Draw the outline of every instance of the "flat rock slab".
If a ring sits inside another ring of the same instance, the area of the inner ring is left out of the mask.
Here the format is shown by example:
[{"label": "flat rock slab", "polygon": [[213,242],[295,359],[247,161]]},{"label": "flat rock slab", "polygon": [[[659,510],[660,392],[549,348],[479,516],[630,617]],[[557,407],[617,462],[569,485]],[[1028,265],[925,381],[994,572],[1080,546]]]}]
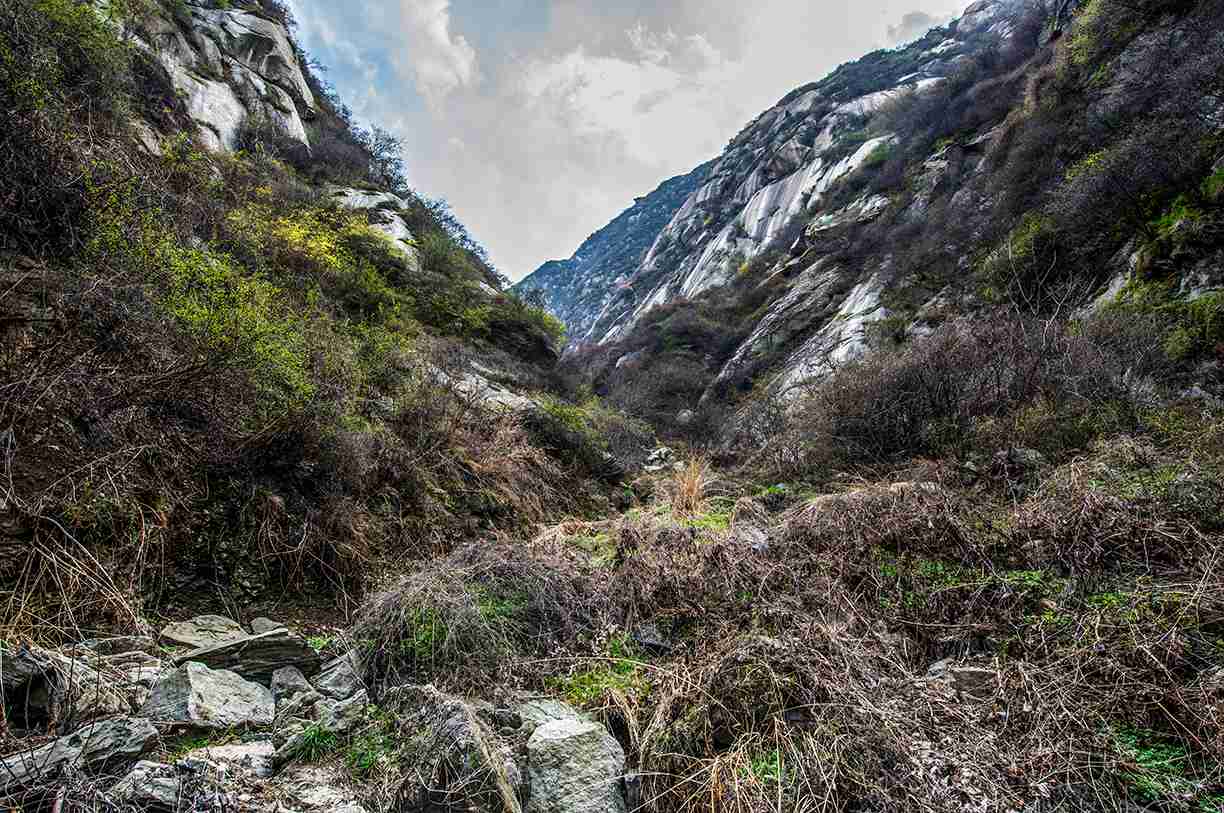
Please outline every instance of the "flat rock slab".
[{"label": "flat rock slab", "polygon": [[196,649],[217,645],[247,637],[247,633],[239,623],[226,617],[214,615],[202,615],[189,620],[171,623],[160,632],[160,639],[166,643],[186,646]]},{"label": "flat rock slab", "polygon": [[622,748],[603,726],[596,722],[570,719],[547,722],[534,731],[527,743],[531,793],[526,813],[623,813],[627,807],[620,787],[625,765],[625,756]]},{"label": "flat rock slab", "polygon": [[175,658],[176,665],[195,661],[211,668],[233,671],[244,678],[269,686],[276,671],[287,666],[295,666],[307,677],[317,674],[321,666],[321,657],[303,638],[284,629],[280,629],[194,650]]},{"label": "flat rock slab", "polygon": [[0,797],[35,786],[41,781],[68,771],[77,771],[89,774],[105,772],[119,772],[136,761],[157,739],[158,733],[149,720],[138,718],[122,718],[85,725],[71,734],[37,749],[14,755],[0,761]]},{"label": "flat rock slab", "polygon": [[142,715],[157,722],[184,725],[197,729],[220,730],[271,725],[274,714],[273,694],[265,687],[246,680],[234,672],[210,669],[201,663],[190,662],[164,676],[154,685],[142,710]]}]

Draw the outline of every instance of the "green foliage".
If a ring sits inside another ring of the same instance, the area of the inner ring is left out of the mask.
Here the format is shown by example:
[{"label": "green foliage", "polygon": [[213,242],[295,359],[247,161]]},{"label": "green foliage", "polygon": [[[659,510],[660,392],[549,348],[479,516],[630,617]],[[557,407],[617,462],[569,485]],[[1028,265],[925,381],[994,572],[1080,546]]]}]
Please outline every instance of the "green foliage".
[{"label": "green foliage", "polygon": [[1146,803],[1175,805],[1185,800],[1193,800],[1194,809],[1203,813],[1217,813],[1223,797],[1219,794],[1208,794],[1203,791],[1202,784],[1194,781],[1190,755],[1183,744],[1149,729],[1122,727],[1111,732],[1117,752],[1135,769],[1123,771],[1121,777]]},{"label": "green foliage", "polygon": [[342,744],[339,736],[333,731],[328,730],[318,724],[312,724],[302,731],[302,744],[300,752],[300,759],[307,763],[318,763],[338,751]]},{"label": "green foliage", "polygon": [[862,167],[866,169],[875,169],[881,167],[891,159],[896,152],[896,145],[891,141],[885,141],[876,146],[863,161]]},{"label": "green foliage", "polygon": [[774,785],[783,783],[787,777],[782,753],[778,748],[770,751],[753,755],[749,762],[747,769],[749,777],[760,783]]},{"label": "green foliage", "polygon": [[1111,308],[1132,314],[1154,314],[1159,317],[1165,328],[1163,343],[1165,351],[1169,358],[1176,361],[1188,361],[1216,351],[1224,344],[1224,293],[1216,292],[1206,294],[1191,300],[1182,299],[1175,295],[1173,279],[1153,280],[1133,279],[1120,293]]},{"label": "green foliage", "polygon": [[8,28],[0,36],[0,85],[21,110],[43,110],[53,103],[88,99],[104,110],[115,112],[125,102],[128,89],[127,69],[133,52],[117,35],[114,23],[129,12],[127,3],[111,2],[101,10],[94,4],[68,0],[14,0],[13,13],[21,18],[21,25]]},{"label": "green foliage", "polygon": [[610,692],[619,692],[626,695],[643,696],[649,691],[650,686],[642,661],[637,658],[635,648],[627,636],[620,635],[610,638],[605,647],[606,655],[597,665],[569,676],[550,678],[550,685],[564,696],[569,703],[580,708],[589,708],[605,700]]},{"label": "green foliage", "polygon": [[390,764],[399,747],[392,719],[376,714],[373,724],[352,738],[344,752],[344,762],[350,774],[356,779],[361,780],[369,778]]}]

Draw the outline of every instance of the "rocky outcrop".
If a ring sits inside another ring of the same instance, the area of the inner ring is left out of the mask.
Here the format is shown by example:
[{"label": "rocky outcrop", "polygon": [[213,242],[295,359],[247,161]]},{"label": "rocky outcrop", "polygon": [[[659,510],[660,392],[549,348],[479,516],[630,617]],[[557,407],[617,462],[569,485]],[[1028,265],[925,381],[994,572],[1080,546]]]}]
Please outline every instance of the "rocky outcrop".
[{"label": "rocky outcrop", "polygon": [[12,647],[0,642],[0,697],[6,722],[20,730],[39,731],[53,723],[60,732],[67,732],[84,722],[101,717],[131,712],[128,696],[123,690],[126,682],[122,673],[96,660],[87,661],[32,647]]},{"label": "rocky outcrop", "polygon": [[291,137],[304,144],[310,145],[305,123],[315,115],[316,102],[300,64],[298,53],[284,24],[255,8],[236,8],[206,0],[183,0],[173,13],[162,9],[147,16],[131,34],[135,42],[151,52],[165,69],[176,92],[183,100],[189,115],[196,122],[202,142],[213,151],[234,149],[242,124],[249,118],[274,121]]},{"label": "rocky outcrop", "polygon": [[579,343],[589,340],[594,319],[616,294],[618,288],[627,285],[653,244],[684,202],[704,181],[712,164],[705,164],[689,173],[666,181],[650,194],[635,200],[634,205],[587,239],[570,259],[547,262],[515,286],[514,290],[524,295],[539,291],[548,309],[566,324],[571,342]]}]

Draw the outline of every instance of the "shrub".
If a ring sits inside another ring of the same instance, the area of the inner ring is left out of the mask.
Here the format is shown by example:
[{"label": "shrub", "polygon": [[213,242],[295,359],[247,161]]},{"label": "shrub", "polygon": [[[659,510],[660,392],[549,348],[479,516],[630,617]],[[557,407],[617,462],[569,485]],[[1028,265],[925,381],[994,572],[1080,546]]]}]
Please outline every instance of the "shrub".
[{"label": "shrub", "polygon": [[[878,351],[837,370],[801,403],[791,427],[770,444],[785,444],[809,462],[890,461],[918,455],[938,455],[965,449],[975,442],[1028,444],[1060,456],[1102,433],[1135,424],[1146,377],[1162,369],[1158,336],[1128,330],[1116,332],[1118,321],[1088,322],[1086,328],[1065,323],[998,317],[991,321],[953,321],[929,336],[894,351]],[[1050,425],[1083,426],[1080,432],[1060,437],[1049,434]],[[1035,414],[1049,415],[1049,422],[1032,423]],[[1138,348],[1144,351],[1133,356],[1121,352]],[[998,438],[999,421],[1007,427]]]}]

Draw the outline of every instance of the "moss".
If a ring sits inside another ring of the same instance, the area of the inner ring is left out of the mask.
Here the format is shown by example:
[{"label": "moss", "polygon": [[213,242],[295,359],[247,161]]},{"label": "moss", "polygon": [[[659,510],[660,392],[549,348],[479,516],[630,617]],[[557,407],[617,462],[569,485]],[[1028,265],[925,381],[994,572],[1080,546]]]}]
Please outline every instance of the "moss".
[{"label": "moss", "polygon": [[644,663],[638,659],[634,646],[625,635],[610,638],[605,648],[605,657],[598,661],[599,665],[568,676],[552,678],[548,681],[551,687],[563,695],[569,703],[580,708],[591,708],[606,699],[609,693],[616,692],[641,698],[651,690]]}]

